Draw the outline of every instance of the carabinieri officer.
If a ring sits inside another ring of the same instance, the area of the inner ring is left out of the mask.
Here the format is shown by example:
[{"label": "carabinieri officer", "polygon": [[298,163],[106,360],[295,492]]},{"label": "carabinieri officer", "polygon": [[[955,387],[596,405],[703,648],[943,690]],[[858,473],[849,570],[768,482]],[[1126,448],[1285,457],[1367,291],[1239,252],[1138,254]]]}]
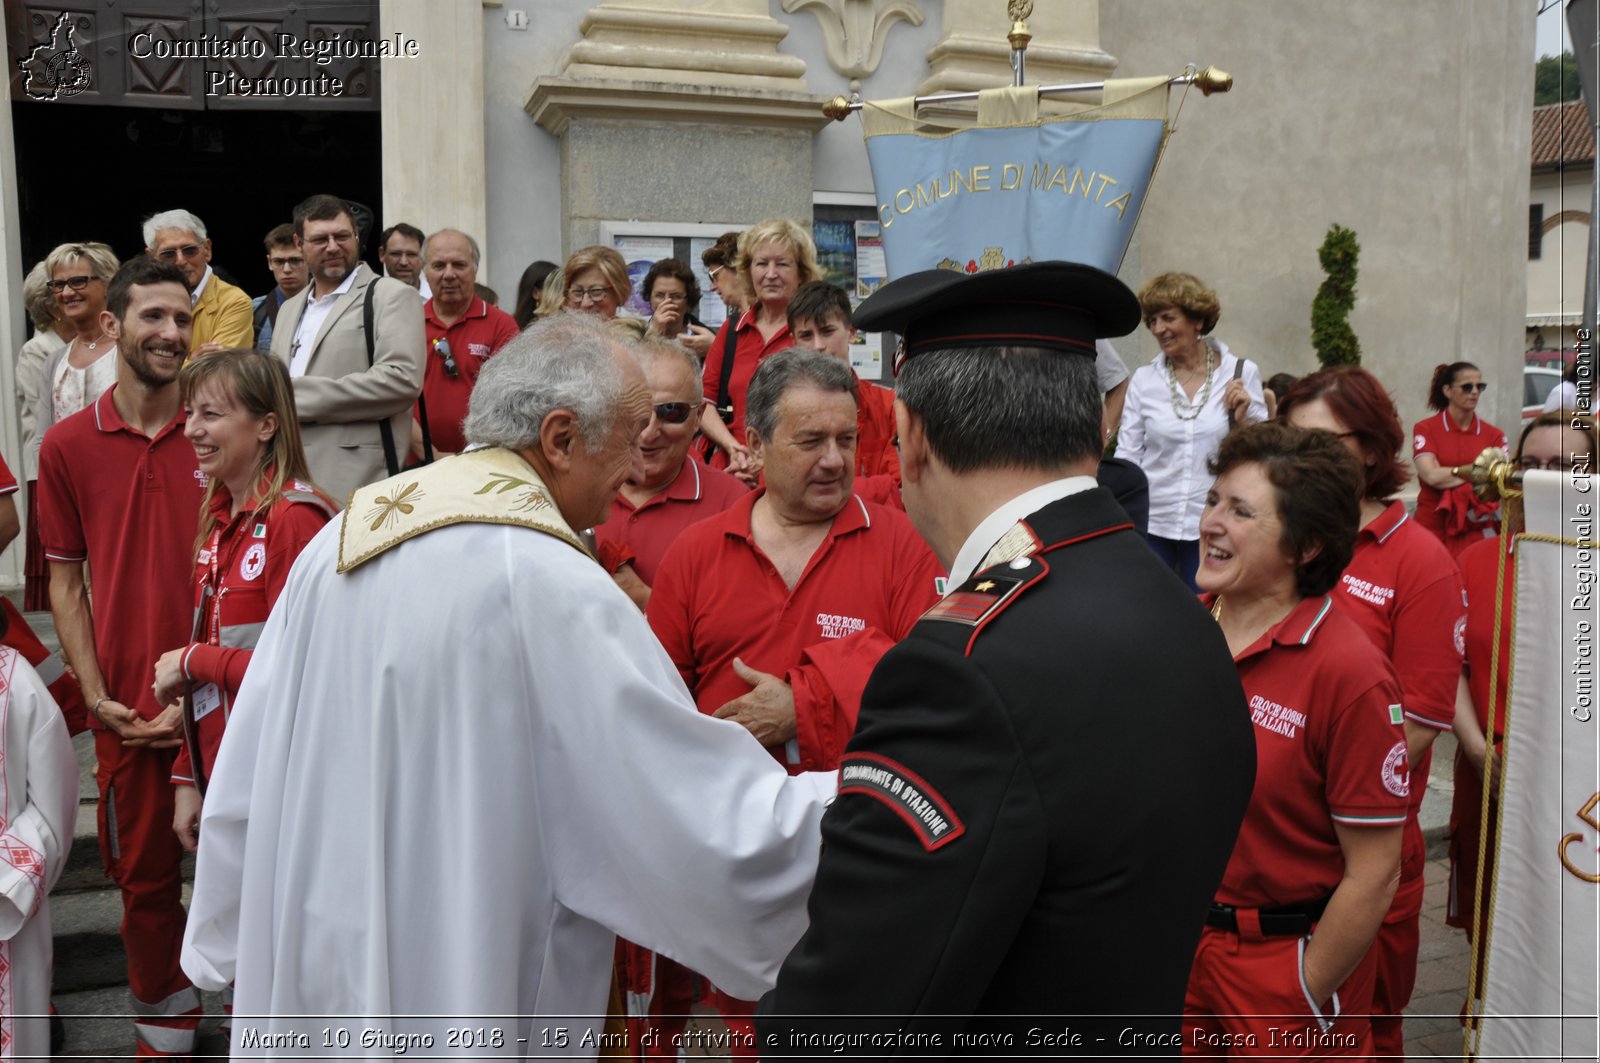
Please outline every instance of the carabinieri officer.
[{"label": "carabinieri officer", "polygon": [[1117,278],[1081,264],[1044,262],[969,276],[934,270],[893,281],[862,304],[858,326],[901,333],[896,410],[906,511],[950,573],[951,590],[879,664],[866,689],[858,726],[842,761],[839,796],[823,821],[824,845],[806,930],[760,1007],[761,1048],[779,1056],[956,1052],[988,1033],[988,1053],[1176,1055],[1190,961],[1252,789],[1256,756],[1250,718],[1226,642],[1187,587],[1159,563],[1095,473],[1103,439],[1093,341],[1128,333],[1140,323],[1138,302]]}]

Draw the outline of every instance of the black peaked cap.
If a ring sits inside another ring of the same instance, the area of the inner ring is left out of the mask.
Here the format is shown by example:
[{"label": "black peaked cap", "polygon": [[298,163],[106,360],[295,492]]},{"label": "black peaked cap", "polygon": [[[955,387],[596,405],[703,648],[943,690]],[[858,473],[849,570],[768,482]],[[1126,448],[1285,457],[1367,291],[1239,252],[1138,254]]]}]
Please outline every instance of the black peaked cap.
[{"label": "black peaked cap", "polygon": [[860,304],[853,317],[856,328],[866,331],[893,331],[903,336],[905,357],[940,348],[1011,346],[1039,347],[1094,357],[1096,338],[1128,335],[1143,318],[1135,295],[1119,278],[1089,265],[1060,261],[1043,261],[968,275],[951,270],[936,269],[910,274],[886,284]]}]

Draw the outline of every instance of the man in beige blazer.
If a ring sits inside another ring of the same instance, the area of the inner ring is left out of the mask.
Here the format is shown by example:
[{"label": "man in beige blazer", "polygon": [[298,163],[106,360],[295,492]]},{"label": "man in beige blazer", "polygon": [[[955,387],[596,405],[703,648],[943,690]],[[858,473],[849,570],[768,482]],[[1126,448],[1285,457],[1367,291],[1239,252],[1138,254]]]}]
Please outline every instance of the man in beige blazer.
[{"label": "man in beige blazer", "polygon": [[[422,388],[425,351],[422,303],[414,289],[394,279],[377,277],[371,268],[359,262],[357,229],[347,204],[335,197],[317,194],[301,203],[294,211],[296,241],[306,259],[312,283],[282,305],[272,336],[272,354],[288,364],[293,382],[304,447],[315,482],[342,503],[355,488],[391,474],[379,425],[389,423],[397,459],[403,462],[407,453],[412,408]],[[373,341],[370,365],[364,319],[364,302],[372,288]]]}]

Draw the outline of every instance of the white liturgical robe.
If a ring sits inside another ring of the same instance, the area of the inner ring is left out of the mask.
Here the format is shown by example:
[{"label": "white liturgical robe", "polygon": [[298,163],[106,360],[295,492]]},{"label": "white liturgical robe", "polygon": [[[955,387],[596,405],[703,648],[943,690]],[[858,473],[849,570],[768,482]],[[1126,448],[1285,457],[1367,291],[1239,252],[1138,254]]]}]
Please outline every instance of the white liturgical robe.
[{"label": "white liturgical robe", "polygon": [[233,1033],[236,1054],[394,1055],[398,1047],[440,1055],[594,1055],[617,933],[686,964],[742,998],[760,997],[807,923],[804,904],[818,861],[820,816],[835,787],[832,774],[791,777],[740,726],[701,715],[640,613],[594,561],[557,537],[515,526],[469,522],[430,530],[337,575],[341,522],[335,520],[302,553],[256,647],[204,801],[197,874],[181,964],[198,986],[215,990],[236,979]]},{"label": "white liturgical robe", "polygon": [[12,647],[0,646],[0,778],[3,782],[0,810],[0,1059],[49,1058],[48,1014],[52,965],[52,941],[48,893],[64,867],[72,842],[79,795],[78,766],[59,708],[31,666]]}]

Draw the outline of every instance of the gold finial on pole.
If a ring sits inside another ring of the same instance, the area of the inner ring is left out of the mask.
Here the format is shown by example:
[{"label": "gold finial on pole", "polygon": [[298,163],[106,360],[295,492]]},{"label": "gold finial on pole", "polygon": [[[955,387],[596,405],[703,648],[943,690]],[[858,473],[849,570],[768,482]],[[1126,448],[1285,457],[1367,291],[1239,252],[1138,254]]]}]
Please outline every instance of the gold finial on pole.
[{"label": "gold finial on pole", "polygon": [[1033,9],[1032,0],[1008,0],[1008,14],[1012,23],[1007,39],[1012,49],[1013,85],[1022,86],[1025,81],[1025,55],[1031,36],[1026,20],[1031,16]]},{"label": "gold finial on pole", "polygon": [[852,112],[855,108],[851,106],[851,101],[842,95],[837,95],[823,105],[822,111],[825,116],[836,121],[844,121]]},{"label": "gold finial on pole", "polygon": [[1205,97],[1215,93],[1225,93],[1231,90],[1233,83],[1232,75],[1212,65],[1209,65],[1195,75],[1194,83],[1200,90]]},{"label": "gold finial on pole", "polygon": [[1501,448],[1491,447],[1482,451],[1472,463],[1449,468],[1450,474],[1470,483],[1476,496],[1484,501],[1496,501],[1508,493],[1520,493],[1521,474],[1511,463],[1507,452]]}]

